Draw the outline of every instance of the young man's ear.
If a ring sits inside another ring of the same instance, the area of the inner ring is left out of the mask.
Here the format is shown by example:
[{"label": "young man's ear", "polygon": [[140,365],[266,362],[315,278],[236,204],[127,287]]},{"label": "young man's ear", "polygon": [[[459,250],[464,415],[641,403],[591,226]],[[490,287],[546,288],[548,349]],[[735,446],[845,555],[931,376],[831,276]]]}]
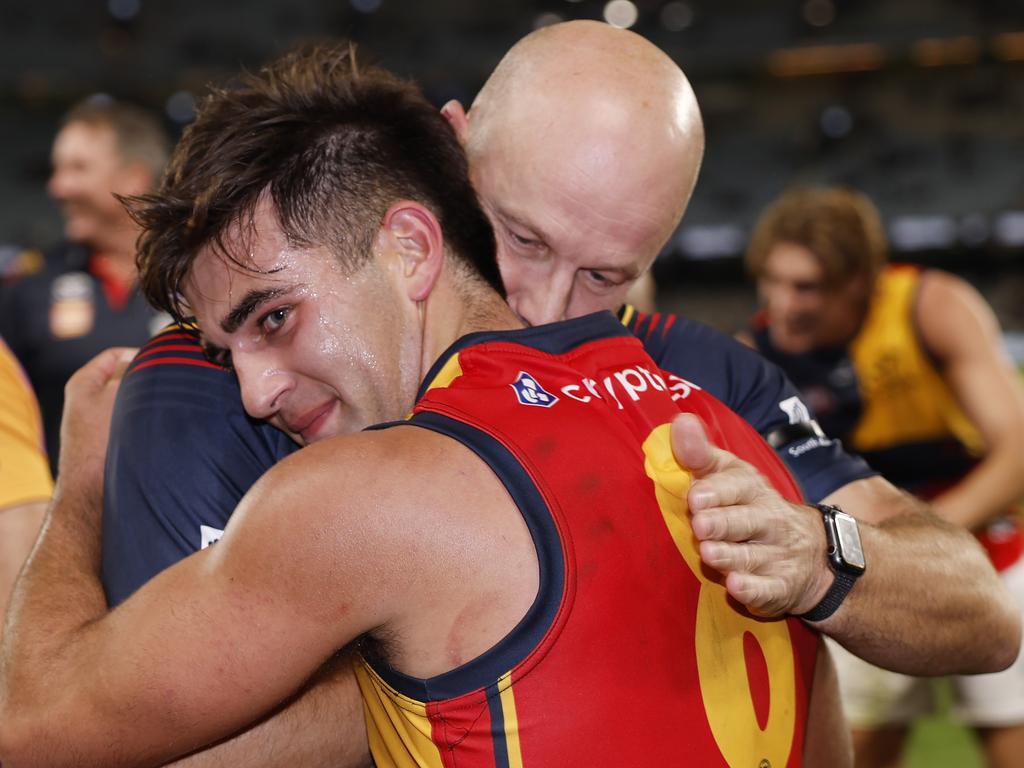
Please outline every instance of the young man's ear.
[{"label": "young man's ear", "polygon": [[467,136],[468,125],[469,119],[462,104],[457,100],[450,100],[441,108],[441,114],[453,128],[460,143],[465,147]]},{"label": "young man's ear", "polygon": [[404,290],[410,299],[417,302],[425,300],[431,293],[441,274],[444,264],[444,240],[439,222],[431,212],[419,203],[407,200],[394,203],[384,215],[378,238],[378,248],[390,257],[387,265],[401,282]]}]

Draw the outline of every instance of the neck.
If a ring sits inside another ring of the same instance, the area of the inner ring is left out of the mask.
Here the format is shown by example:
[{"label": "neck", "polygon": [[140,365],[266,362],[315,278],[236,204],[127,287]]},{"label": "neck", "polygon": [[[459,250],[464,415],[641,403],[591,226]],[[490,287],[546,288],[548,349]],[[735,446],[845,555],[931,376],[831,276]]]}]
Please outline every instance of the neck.
[{"label": "neck", "polygon": [[112,227],[105,231],[103,235],[94,239],[89,245],[93,252],[101,254],[113,264],[124,265],[126,270],[134,270],[134,266],[136,254],[136,242],[139,235],[139,229],[133,224],[129,222],[122,226]]},{"label": "neck", "polygon": [[420,367],[421,378],[425,377],[436,360],[458,339],[467,334],[476,332],[510,330],[524,327],[524,323],[514,314],[509,306],[496,292],[482,284],[463,283],[456,287],[446,278],[422,304],[423,322],[423,337]]}]

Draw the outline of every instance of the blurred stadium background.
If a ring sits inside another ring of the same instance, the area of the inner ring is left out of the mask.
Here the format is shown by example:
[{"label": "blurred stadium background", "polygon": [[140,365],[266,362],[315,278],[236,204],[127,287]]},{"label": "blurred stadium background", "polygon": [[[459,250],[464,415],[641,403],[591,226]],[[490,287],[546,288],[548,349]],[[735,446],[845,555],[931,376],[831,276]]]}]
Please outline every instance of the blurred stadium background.
[{"label": "blurred stadium background", "polygon": [[360,42],[380,62],[418,81],[436,104],[455,97],[469,102],[504,50],[535,26],[571,18],[602,18],[644,34],[673,56],[691,76],[705,116],[708,138],[706,160],[690,210],[657,266],[661,304],[734,330],[744,322],[755,301],[738,263],[750,227],[761,207],[789,183],[814,181],[848,183],[872,195],[885,215],[896,258],[941,265],[968,276],[994,304],[1020,358],[1024,356],[1017,334],[1024,330],[1020,249],[1024,244],[1024,0],[531,0],[430,0],[224,0],[214,3],[191,0],[48,0],[0,5],[0,246],[44,245],[58,238],[58,217],[43,192],[56,120],[69,104],[92,93],[106,93],[157,108],[176,131],[188,122],[204,86],[245,66],[252,67],[299,40],[342,35]]},{"label": "blurred stadium background", "polygon": [[[70,104],[91,94],[108,94],[159,110],[176,133],[188,123],[206,84],[261,62],[300,40],[338,36],[354,39],[379,62],[419,82],[438,106],[451,97],[468,103],[509,45],[536,26],[573,18],[602,19],[645,35],[675,58],[690,75],[703,111],[708,137],[705,164],[689,211],[656,266],[660,305],[735,331],[754,308],[754,292],[744,278],[739,260],[759,208],[794,182],[846,183],[871,194],[886,219],[895,259],[938,265],[968,277],[995,306],[1017,360],[1024,359],[1024,134],[1024,0],[494,0],[473,3],[462,0],[219,0],[45,0],[36,3],[12,0],[0,6],[0,254],[25,245],[44,246],[60,238],[59,218],[44,191],[57,119]],[[976,765],[969,741],[934,723],[917,735],[914,765]]]}]

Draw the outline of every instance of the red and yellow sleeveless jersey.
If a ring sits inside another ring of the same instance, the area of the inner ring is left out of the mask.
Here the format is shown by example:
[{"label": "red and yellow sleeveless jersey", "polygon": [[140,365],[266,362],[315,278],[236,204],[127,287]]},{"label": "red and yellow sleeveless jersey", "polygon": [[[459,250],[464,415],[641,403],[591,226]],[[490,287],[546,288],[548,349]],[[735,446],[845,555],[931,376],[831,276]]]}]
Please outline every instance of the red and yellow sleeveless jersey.
[{"label": "red and yellow sleeveless jersey", "polygon": [[473,449],[502,480],[531,530],[540,566],[540,588],[531,609],[504,639],[478,658],[430,680],[408,677],[368,653],[356,664],[374,757],[378,765],[450,768],[561,766],[800,766],[818,636],[797,620],[756,620],[728,599],[720,576],[701,564],[685,501],[691,478],[673,460],[668,423],[681,410],[699,414],[715,442],[756,465],[787,498],[799,499],[797,487],[775,454],[745,422],[695,385],[657,369],[636,339],[607,312],[555,325],[463,337],[434,366],[411,418],[405,423],[445,434]]}]

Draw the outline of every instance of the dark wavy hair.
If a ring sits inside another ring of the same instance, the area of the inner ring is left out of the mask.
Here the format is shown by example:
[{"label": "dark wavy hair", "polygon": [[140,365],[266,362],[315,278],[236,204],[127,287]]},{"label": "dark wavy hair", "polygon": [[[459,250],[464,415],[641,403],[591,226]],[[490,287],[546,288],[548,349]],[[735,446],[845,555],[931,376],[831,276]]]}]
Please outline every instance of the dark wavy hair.
[{"label": "dark wavy hair", "polygon": [[174,152],[162,185],[156,193],[124,201],[143,230],[139,240],[138,263],[142,288],[151,304],[180,318],[187,316],[180,289],[199,250],[212,244],[226,254],[225,239],[229,227],[250,224],[260,197],[268,194],[288,242],[301,247],[326,246],[352,272],[371,259],[373,243],[387,209],[397,200],[410,199],[425,205],[437,217],[457,269],[471,279],[483,281],[505,296],[496,262],[494,234],[469,181],[467,160],[451,127],[415,86],[380,68],[359,64],[352,44],[310,45],[285,55],[254,74],[243,74],[233,86],[211,90]]}]

